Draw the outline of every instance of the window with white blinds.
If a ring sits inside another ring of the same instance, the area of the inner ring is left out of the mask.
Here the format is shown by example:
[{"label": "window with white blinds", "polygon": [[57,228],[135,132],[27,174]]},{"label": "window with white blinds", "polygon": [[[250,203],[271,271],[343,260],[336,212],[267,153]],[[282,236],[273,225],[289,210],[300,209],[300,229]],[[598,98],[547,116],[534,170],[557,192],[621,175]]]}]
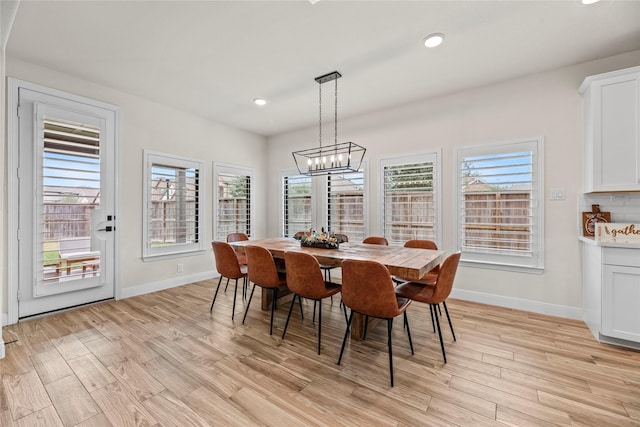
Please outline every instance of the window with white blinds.
[{"label": "window with white blinds", "polygon": [[494,145],[460,148],[457,153],[458,219],[458,244],[462,253],[463,260],[523,267],[541,268],[543,259],[541,255],[542,249],[543,224],[542,217],[542,190],[543,190],[540,155],[542,143],[541,139],[533,139]]},{"label": "window with white blinds", "polygon": [[381,159],[382,180],[383,222],[383,232],[390,244],[403,245],[407,240],[416,239],[426,239],[438,241],[439,211],[438,158],[435,153],[417,156],[387,159]]},{"label": "window with white blinds", "polygon": [[217,240],[225,241],[228,234],[239,232],[251,237],[252,233],[252,187],[254,174],[252,170],[239,167],[218,164],[214,164],[214,180],[217,186],[216,211],[215,238]]},{"label": "window with white blinds", "polygon": [[202,179],[203,163],[194,160],[145,151],[145,158],[144,251],[144,256],[149,257],[172,254],[180,254],[204,249],[201,236],[201,212],[203,191],[201,187],[204,180]]},{"label": "window with white blinds", "polygon": [[362,241],[365,237],[364,179],[364,172],[361,170],[357,172],[345,173],[335,173],[327,176],[327,219],[328,231],[335,233],[346,234],[350,241]]},{"label": "window with white blinds", "polygon": [[311,177],[300,175],[286,175],[282,177],[282,210],[283,214],[282,233],[283,237],[293,237],[297,231],[309,230],[313,226],[312,185]]},{"label": "window with white blinds", "polygon": [[[45,283],[59,282],[62,268],[69,268],[66,279],[84,277],[82,269],[70,268],[71,264],[62,265],[59,253],[67,247],[72,247],[74,252],[91,253],[91,240],[92,232],[91,215],[94,209],[100,209],[100,132],[98,128],[76,123],[67,122],[51,117],[45,117],[43,121],[44,125],[41,178],[41,204],[38,208],[41,223],[43,247],[42,256],[42,272],[38,276]],[[100,266],[99,253],[96,252],[93,262],[93,273],[100,275]]]}]

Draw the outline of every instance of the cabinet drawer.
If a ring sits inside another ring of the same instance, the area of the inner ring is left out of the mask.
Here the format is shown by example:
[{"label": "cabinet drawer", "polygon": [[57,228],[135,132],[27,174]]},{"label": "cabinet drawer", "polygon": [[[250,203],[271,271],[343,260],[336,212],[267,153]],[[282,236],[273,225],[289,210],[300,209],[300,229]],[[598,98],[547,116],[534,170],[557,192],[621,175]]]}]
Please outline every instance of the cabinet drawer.
[{"label": "cabinet drawer", "polygon": [[612,265],[630,266],[635,267],[640,267],[640,248],[610,248],[606,247],[608,248],[603,248],[603,264]]}]

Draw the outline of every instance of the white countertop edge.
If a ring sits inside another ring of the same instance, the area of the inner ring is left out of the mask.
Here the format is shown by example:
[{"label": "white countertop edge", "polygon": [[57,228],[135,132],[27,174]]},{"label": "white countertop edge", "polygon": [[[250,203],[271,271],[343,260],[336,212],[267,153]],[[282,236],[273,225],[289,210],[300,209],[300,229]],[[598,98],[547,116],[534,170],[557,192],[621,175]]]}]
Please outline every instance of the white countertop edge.
[{"label": "white countertop edge", "polygon": [[594,237],[582,236],[578,236],[578,239],[582,242],[596,246],[609,247],[632,248],[640,249],[640,242],[610,242],[596,241]]}]

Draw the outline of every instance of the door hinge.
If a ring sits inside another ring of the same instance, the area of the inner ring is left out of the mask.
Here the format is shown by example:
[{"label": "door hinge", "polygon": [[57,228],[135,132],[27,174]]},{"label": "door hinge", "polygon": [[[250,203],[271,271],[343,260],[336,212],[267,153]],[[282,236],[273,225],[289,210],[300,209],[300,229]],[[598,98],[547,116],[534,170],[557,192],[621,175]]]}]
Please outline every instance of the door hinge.
[{"label": "door hinge", "polygon": [[18,229],[16,231],[16,239],[19,241],[21,238],[21,231],[22,230]]},{"label": "door hinge", "polygon": [[20,118],[21,116],[21,112],[22,114],[23,107],[19,106],[17,108],[17,117]]},{"label": "door hinge", "polygon": [[21,290],[22,289],[18,288],[17,293],[17,300],[20,301],[21,299]]}]

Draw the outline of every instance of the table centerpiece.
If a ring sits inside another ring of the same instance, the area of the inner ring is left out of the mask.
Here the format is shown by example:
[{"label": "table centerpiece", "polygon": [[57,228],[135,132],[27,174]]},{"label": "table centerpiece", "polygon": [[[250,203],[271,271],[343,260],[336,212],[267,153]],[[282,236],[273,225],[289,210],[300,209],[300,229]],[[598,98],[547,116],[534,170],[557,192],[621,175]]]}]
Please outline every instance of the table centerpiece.
[{"label": "table centerpiece", "polygon": [[339,244],[344,241],[339,237],[336,237],[333,233],[325,232],[323,227],[319,233],[311,229],[309,231],[299,232],[294,235],[295,239],[300,241],[300,245],[304,247],[309,247],[327,249],[339,249]]}]

